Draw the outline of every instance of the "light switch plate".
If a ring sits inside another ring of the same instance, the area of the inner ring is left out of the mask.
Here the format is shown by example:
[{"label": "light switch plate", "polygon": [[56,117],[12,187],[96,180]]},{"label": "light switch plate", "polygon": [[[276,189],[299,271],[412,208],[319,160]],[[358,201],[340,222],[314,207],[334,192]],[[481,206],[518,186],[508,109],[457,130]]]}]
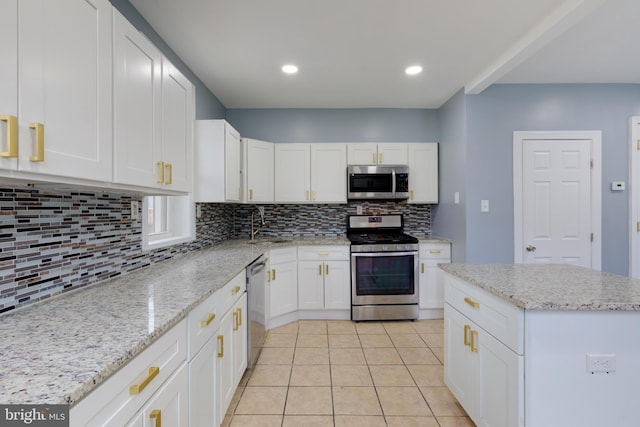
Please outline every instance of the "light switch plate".
[{"label": "light switch plate", "polygon": [[489,212],[489,200],[481,200],[481,212]]}]

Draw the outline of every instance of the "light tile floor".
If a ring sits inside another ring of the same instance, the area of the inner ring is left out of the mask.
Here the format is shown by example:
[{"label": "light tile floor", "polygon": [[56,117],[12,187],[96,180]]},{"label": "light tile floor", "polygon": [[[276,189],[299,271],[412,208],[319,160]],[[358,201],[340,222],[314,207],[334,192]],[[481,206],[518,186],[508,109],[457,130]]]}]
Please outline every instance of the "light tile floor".
[{"label": "light tile floor", "polygon": [[379,322],[321,321],[302,320],[269,330],[262,353],[254,369],[248,371],[237,390],[223,423],[224,427],[258,426],[262,427],[319,426],[356,427],[360,426],[447,427],[470,427],[474,425],[443,382],[443,320]]}]

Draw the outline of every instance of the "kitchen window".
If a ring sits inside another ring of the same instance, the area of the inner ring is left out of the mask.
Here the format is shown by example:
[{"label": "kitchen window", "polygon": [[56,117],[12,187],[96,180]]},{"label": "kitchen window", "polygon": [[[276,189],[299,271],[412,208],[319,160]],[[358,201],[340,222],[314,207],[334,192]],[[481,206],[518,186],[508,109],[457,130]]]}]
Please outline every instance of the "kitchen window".
[{"label": "kitchen window", "polygon": [[168,246],[195,240],[195,221],[194,204],[190,195],[185,196],[150,196],[144,197],[143,202],[142,216],[143,222],[143,233],[142,244],[143,250],[149,250]]}]

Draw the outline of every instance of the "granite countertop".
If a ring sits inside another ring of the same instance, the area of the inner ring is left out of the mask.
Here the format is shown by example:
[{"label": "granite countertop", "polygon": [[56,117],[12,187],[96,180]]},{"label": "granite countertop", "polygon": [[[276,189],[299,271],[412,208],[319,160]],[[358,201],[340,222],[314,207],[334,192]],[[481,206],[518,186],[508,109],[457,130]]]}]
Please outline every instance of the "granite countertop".
[{"label": "granite countertop", "polygon": [[273,248],[308,245],[346,245],[350,242],[344,237],[309,237],[273,244],[268,238],[260,239],[254,245],[245,240],[230,240],[206,249],[194,251],[117,278],[113,278],[79,290],[57,296],[7,315],[0,317],[0,336],[2,340],[0,351],[0,404],[74,404],[144,349],[158,337],[180,322],[196,306],[227,283],[261,254]]},{"label": "granite countertop", "polygon": [[536,264],[472,264],[455,263],[438,265],[442,270],[483,289],[524,310],[582,310],[603,311],[607,310],[630,311],[640,311],[640,280],[618,275],[570,265]]}]

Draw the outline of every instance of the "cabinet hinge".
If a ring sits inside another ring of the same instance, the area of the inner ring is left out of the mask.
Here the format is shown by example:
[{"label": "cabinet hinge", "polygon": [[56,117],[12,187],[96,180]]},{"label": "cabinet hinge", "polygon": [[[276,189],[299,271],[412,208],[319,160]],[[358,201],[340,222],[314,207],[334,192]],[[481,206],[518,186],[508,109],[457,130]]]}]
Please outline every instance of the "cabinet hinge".
[{"label": "cabinet hinge", "polygon": [[594,240],[594,233],[591,233],[590,237],[590,241],[593,242]]}]

